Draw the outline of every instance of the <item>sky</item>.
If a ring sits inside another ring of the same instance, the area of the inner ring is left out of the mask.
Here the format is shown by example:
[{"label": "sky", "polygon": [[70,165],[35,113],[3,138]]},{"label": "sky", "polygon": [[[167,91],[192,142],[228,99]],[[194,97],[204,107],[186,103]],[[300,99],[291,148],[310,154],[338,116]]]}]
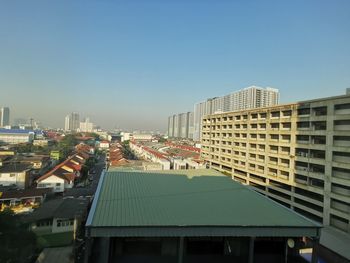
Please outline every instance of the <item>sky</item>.
[{"label": "sky", "polygon": [[193,111],[194,104],[210,97],[220,96],[252,85],[279,88],[282,103],[344,94],[350,83],[350,0],[297,0],[293,1],[263,0],[234,1],[224,0],[174,0],[80,1],[76,0],[46,1],[27,1],[5,0],[0,2],[0,106],[10,106],[12,120],[19,118],[33,118],[50,127],[64,127],[64,116],[74,111],[106,129],[151,130],[167,131],[167,116],[180,112]]}]

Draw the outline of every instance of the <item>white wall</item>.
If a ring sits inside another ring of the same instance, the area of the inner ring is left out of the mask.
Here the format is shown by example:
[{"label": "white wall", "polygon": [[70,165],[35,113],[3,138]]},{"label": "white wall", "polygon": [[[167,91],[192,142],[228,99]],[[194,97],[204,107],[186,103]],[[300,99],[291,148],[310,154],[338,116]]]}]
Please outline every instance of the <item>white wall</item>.
[{"label": "white wall", "polygon": [[[53,188],[54,190],[54,192],[64,192],[65,186],[65,181],[62,179],[56,176],[53,175],[43,180],[38,183],[37,188]],[[56,185],[59,184],[61,185]]]},{"label": "white wall", "polygon": [[[54,218],[53,221],[52,229],[52,233],[69,232],[74,230],[74,219],[64,219]],[[61,221],[60,226],[58,226],[58,221]]]},{"label": "white wall", "polygon": [[7,186],[15,184],[16,185],[20,188],[24,189],[25,188],[26,172],[18,172],[16,173],[1,173],[0,176],[0,185]]}]

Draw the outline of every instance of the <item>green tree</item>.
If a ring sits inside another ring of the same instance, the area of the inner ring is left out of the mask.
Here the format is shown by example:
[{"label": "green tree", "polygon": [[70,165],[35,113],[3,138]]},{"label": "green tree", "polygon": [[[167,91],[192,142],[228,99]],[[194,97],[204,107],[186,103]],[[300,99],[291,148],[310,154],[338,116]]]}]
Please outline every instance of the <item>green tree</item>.
[{"label": "green tree", "polygon": [[32,232],[28,230],[28,226],[22,223],[18,215],[15,215],[10,209],[6,209],[2,212],[0,212],[0,262],[13,263],[22,263],[31,262],[36,249],[36,235]]},{"label": "green tree", "polygon": [[137,160],[137,158],[133,152],[132,151],[130,147],[130,145],[129,141],[124,141],[122,144],[123,148],[122,150],[124,158],[131,160]]},{"label": "green tree", "polygon": [[63,158],[65,158],[74,150],[74,146],[77,145],[78,142],[74,134],[68,134],[59,142],[56,149],[62,152],[63,156]]}]

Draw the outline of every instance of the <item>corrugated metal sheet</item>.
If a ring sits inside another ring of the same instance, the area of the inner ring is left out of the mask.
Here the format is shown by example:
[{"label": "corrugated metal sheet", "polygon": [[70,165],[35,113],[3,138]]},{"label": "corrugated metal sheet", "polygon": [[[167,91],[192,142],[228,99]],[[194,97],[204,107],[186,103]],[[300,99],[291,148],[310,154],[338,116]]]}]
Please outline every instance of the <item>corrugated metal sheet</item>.
[{"label": "corrugated metal sheet", "polygon": [[122,171],[106,172],[99,193],[96,197],[96,207],[91,212],[87,226],[92,227],[122,228],[127,227],[196,227],[200,226],[211,227],[272,227],[317,228],[318,225],[288,209],[264,197],[250,189],[213,170],[188,170],[184,171],[169,171],[153,172]]}]

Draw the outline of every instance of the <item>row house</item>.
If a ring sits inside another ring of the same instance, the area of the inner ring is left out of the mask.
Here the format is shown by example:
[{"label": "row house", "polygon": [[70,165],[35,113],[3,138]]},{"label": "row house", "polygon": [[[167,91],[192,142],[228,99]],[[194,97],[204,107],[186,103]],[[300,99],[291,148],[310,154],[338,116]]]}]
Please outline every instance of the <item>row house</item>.
[{"label": "row house", "polygon": [[79,152],[81,153],[76,153],[67,159],[63,162],[59,164],[53,169],[47,173],[37,179],[37,188],[53,188],[54,192],[58,193],[63,192],[68,188],[73,188],[75,179],[79,177],[82,166],[89,157],[89,155],[85,153]]}]

